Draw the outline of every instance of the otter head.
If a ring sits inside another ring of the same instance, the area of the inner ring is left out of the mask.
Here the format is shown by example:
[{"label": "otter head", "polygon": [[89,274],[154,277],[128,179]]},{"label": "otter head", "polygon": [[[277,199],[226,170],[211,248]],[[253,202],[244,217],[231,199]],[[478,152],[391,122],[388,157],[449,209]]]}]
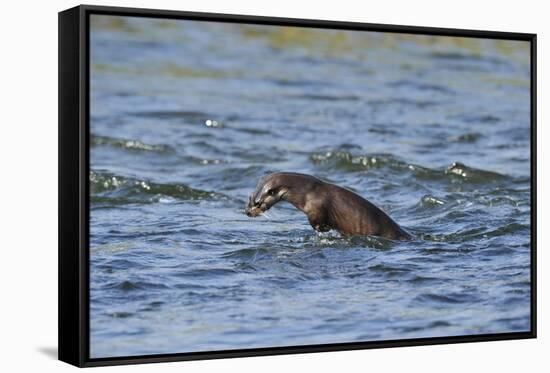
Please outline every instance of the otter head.
[{"label": "otter head", "polygon": [[251,217],[255,217],[268,210],[283,198],[289,189],[285,184],[285,178],[280,174],[274,173],[276,174],[271,174],[264,177],[259,181],[255,190],[250,196],[249,201],[244,212]]},{"label": "otter head", "polygon": [[312,176],[304,174],[289,172],[278,172],[267,175],[260,179],[255,190],[250,197],[245,212],[249,217],[255,217],[266,211],[278,202],[282,200],[289,202],[299,209],[304,211],[305,206],[308,199],[308,194],[313,191],[320,185],[324,185],[324,182]]}]

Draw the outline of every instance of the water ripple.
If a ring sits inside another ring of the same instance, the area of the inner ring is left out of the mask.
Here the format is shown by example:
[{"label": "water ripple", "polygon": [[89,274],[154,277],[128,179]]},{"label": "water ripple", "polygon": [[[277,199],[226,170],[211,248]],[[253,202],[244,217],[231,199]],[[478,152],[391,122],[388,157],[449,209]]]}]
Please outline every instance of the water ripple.
[{"label": "water ripple", "polygon": [[170,197],[182,200],[196,200],[228,198],[225,196],[215,192],[211,192],[193,188],[183,184],[162,184],[118,175],[104,171],[95,170],[90,172],[89,178],[92,201],[96,203],[104,203],[108,202],[114,205],[132,203],[141,203],[162,202],[164,197]]}]

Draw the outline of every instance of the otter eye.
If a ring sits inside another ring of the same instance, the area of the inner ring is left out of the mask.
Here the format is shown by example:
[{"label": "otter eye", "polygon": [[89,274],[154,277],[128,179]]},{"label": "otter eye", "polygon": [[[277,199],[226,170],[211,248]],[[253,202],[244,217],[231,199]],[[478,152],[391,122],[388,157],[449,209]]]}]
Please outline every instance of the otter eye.
[{"label": "otter eye", "polygon": [[276,190],[275,189],[271,189],[268,191],[268,195],[272,196],[276,194]]}]

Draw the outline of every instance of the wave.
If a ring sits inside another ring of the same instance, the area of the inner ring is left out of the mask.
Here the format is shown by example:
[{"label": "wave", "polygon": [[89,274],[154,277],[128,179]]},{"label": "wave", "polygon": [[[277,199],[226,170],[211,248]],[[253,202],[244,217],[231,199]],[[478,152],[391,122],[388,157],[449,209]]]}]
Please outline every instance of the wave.
[{"label": "wave", "polygon": [[415,297],[415,301],[425,304],[430,304],[436,306],[446,304],[454,304],[471,303],[478,302],[479,298],[475,294],[461,293],[441,294],[429,293],[423,293]]},{"label": "wave", "polygon": [[169,202],[176,200],[200,200],[227,199],[228,197],[222,194],[193,188],[183,184],[169,184],[157,183],[147,180],[121,176],[105,171],[92,170],[89,175],[91,199],[93,203],[119,204],[138,203]]},{"label": "wave", "polygon": [[168,145],[164,144],[147,144],[137,140],[125,139],[109,137],[107,136],[91,135],[90,140],[90,146],[107,146],[129,150],[134,151],[152,152],[159,153],[175,153],[174,149]]},{"label": "wave", "polygon": [[436,84],[421,83],[410,80],[400,80],[389,83],[388,85],[393,88],[397,88],[414,89],[424,91],[429,91],[437,93],[454,94],[455,92],[449,88]]},{"label": "wave", "polygon": [[441,104],[437,101],[427,100],[417,100],[405,98],[388,98],[386,99],[375,99],[368,101],[368,105],[375,107],[386,107],[390,106],[405,107],[410,107],[422,109],[426,109]]},{"label": "wave", "polygon": [[328,101],[332,102],[337,101],[356,101],[360,100],[360,97],[355,95],[339,95],[317,94],[307,94],[302,94],[292,95],[288,95],[285,97],[296,99],[301,99],[309,101]]},{"label": "wave", "polygon": [[413,272],[414,268],[413,269],[409,263],[409,267],[411,267],[412,268],[403,267],[391,266],[381,263],[368,267],[369,270],[374,272],[378,272],[387,276],[393,277],[394,276],[400,276]]},{"label": "wave", "polygon": [[334,169],[351,172],[364,171],[371,169],[387,169],[399,173],[411,173],[418,178],[422,179],[441,180],[460,180],[472,183],[487,183],[499,181],[507,178],[507,176],[491,171],[484,170],[471,167],[459,162],[455,162],[447,167],[438,169],[434,169],[406,162],[390,154],[379,154],[356,156],[346,151],[328,151],[323,153],[314,153],[310,155],[310,160],[315,164],[320,165]]},{"label": "wave", "polygon": [[501,180],[506,178],[506,176],[495,172],[469,167],[459,162],[455,162],[445,169],[445,174],[450,175],[455,175],[470,182],[479,183],[489,182]]},{"label": "wave", "polygon": [[482,135],[478,133],[466,133],[464,134],[450,137],[447,139],[451,142],[466,143],[473,143],[477,142],[481,137],[482,139]]},{"label": "wave", "polygon": [[499,123],[502,119],[494,115],[484,114],[486,115],[480,114],[461,114],[459,115],[453,115],[449,118],[459,120],[465,123],[473,123],[494,124]]},{"label": "wave", "polygon": [[314,153],[310,155],[310,159],[313,163],[347,171],[361,171],[372,168],[388,167],[397,170],[405,170],[409,167],[407,164],[390,155],[382,154],[363,156],[355,156],[346,151],[329,151],[321,153]]},{"label": "wave", "polygon": [[466,53],[450,51],[436,51],[428,54],[429,57],[438,60],[459,61],[478,62],[491,64],[498,65],[509,65],[509,62],[501,58],[495,56],[481,55],[483,54]]},{"label": "wave", "polygon": [[183,278],[203,278],[210,279],[213,277],[221,277],[233,275],[240,273],[238,270],[227,268],[198,268],[196,269],[191,269],[184,271],[180,272],[176,272],[171,275]]},{"label": "wave", "polygon": [[243,248],[245,249],[240,249],[224,253],[222,256],[223,258],[242,259],[255,259],[259,257],[257,256],[264,257],[267,255],[273,255],[273,251],[265,248]]},{"label": "wave", "polygon": [[164,120],[174,120],[186,122],[191,123],[203,123],[207,120],[211,118],[211,115],[205,112],[197,111],[173,110],[154,110],[150,111],[131,112],[127,113],[129,115],[147,118],[159,119]]},{"label": "wave", "polygon": [[443,200],[431,195],[426,195],[421,198],[419,205],[424,208],[432,208],[442,206],[446,204],[447,203]]},{"label": "wave", "polygon": [[[424,241],[457,243],[474,242],[481,240],[489,240],[495,238],[509,235],[519,233],[529,234],[530,227],[526,224],[522,224],[515,222],[511,222],[492,229],[489,229],[485,227],[480,227],[464,229],[447,234],[418,233],[418,238]],[[448,218],[454,214],[451,212],[445,216],[445,220],[452,220]],[[433,249],[430,253],[434,253]]]},{"label": "wave", "polygon": [[120,281],[108,283],[102,286],[103,289],[110,290],[117,290],[125,292],[140,290],[151,290],[166,289],[170,287],[166,285],[161,283],[156,283],[144,281],[136,281],[124,280]]}]

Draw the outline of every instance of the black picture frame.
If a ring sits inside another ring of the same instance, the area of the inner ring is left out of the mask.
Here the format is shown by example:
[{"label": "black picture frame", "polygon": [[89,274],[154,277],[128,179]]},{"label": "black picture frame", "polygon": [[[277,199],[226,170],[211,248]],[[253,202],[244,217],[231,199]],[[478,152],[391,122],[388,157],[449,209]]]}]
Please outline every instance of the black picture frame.
[{"label": "black picture frame", "polygon": [[[58,249],[59,271],[59,360],[81,367],[241,357],[393,347],[536,338],[537,305],[536,280],[537,276],[536,259],[536,46],[536,34],[374,24],[349,22],[205,13],[81,5],[59,13],[59,180],[59,245]],[[529,41],[531,48],[531,255],[531,330],[526,332],[393,340],[331,344],[185,353],[90,359],[89,353],[89,148],[89,19],[91,14],[100,14],[253,24],[308,27],[350,30],[378,31],[383,32]]]}]

